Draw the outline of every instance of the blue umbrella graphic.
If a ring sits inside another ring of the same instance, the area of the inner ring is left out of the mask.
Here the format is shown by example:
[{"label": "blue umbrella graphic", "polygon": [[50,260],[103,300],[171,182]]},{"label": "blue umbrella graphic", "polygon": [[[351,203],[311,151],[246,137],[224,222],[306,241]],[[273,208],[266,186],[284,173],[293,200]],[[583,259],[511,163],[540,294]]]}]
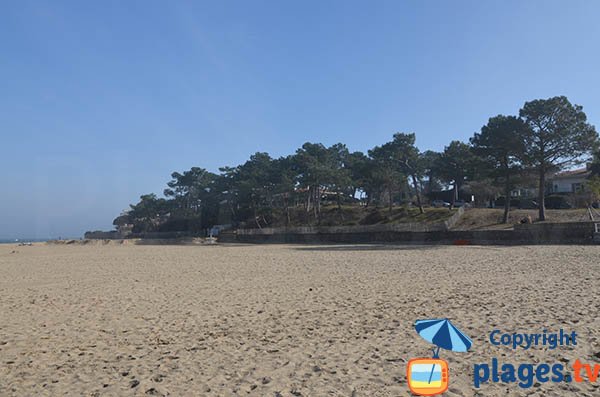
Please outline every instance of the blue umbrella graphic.
[{"label": "blue umbrella graphic", "polygon": [[[433,358],[438,358],[439,354],[440,348],[457,352],[466,352],[472,346],[472,340],[457,328],[447,319],[432,319],[428,320],[417,320],[414,327],[421,337],[431,343],[437,346],[437,350],[433,348]],[[434,363],[429,379],[430,384],[435,367]]]}]

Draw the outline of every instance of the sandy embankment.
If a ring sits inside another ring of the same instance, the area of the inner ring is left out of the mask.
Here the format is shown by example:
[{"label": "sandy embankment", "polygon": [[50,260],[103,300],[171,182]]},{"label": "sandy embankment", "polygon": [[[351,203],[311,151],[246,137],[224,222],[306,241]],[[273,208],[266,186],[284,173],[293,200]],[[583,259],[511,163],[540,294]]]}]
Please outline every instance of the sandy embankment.
[{"label": "sandy embankment", "polygon": [[[386,396],[407,396],[405,373],[407,359],[430,355],[429,346],[413,331],[413,322],[418,318],[451,317],[474,341],[472,353],[441,353],[450,362],[450,396],[560,395],[598,395],[600,390],[592,384],[542,384],[528,390],[496,383],[473,389],[472,366],[496,357],[507,362],[558,362],[577,358],[589,362],[600,362],[600,324],[598,305],[600,247],[429,247],[223,246],[49,246],[36,244],[32,247],[0,246],[0,395],[119,395]],[[551,351],[541,348],[525,351],[493,346],[488,342],[489,332],[496,328],[509,332],[540,332],[544,329],[577,331],[579,346]]]}]

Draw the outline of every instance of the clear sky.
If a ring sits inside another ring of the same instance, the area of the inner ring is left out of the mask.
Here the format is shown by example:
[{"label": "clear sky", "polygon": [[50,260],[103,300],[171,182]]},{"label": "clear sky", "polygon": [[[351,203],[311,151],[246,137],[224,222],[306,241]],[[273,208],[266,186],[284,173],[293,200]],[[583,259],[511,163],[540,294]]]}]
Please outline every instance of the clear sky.
[{"label": "clear sky", "polygon": [[494,114],[516,114],[524,101],[565,94],[572,102],[583,105],[591,123],[600,126],[600,2],[594,1],[348,1],[94,1],[18,1],[4,1],[0,6],[0,238],[29,237],[80,237],[85,230],[112,229],[111,220],[143,193],[161,193],[172,172],[199,166],[216,172],[219,166],[240,164],[256,151],[266,151],[275,157],[291,153],[305,142],[346,143],[351,150],[365,150],[389,140],[394,132],[416,132],[419,148],[441,150],[452,139],[466,140]]}]

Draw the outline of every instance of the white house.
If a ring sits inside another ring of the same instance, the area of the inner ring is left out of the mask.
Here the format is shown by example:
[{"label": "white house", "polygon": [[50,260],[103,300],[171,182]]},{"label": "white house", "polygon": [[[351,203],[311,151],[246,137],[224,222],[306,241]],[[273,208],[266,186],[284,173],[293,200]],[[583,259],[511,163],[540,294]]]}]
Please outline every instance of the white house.
[{"label": "white house", "polygon": [[578,193],[585,190],[584,186],[588,178],[591,174],[591,171],[586,168],[579,169],[558,173],[549,179],[549,193]]}]

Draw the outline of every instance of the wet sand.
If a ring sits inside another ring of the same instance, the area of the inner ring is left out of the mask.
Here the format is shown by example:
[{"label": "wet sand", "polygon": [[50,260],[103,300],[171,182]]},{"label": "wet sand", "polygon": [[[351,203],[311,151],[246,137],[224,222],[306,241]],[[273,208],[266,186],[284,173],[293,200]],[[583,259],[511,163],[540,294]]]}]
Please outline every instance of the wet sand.
[{"label": "wet sand", "polygon": [[[406,361],[416,357],[430,357],[430,345],[417,335],[412,325],[416,319],[448,317],[474,340],[470,353],[441,352],[451,368],[448,396],[600,395],[599,383],[544,383],[525,390],[514,384],[483,384],[478,390],[473,387],[473,365],[498,358],[501,363],[572,363],[576,358],[588,363],[600,363],[600,336],[599,301],[600,247],[586,246],[457,247],[228,245],[206,246],[67,245],[57,246],[38,244],[31,247],[0,246],[0,396],[60,395],[283,396],[407,396]],[[492,345],[488,339],[491,331],[535,333],[562,329],[578,333],[578,345],[550,350],[542,346],[526,350]]]}]

